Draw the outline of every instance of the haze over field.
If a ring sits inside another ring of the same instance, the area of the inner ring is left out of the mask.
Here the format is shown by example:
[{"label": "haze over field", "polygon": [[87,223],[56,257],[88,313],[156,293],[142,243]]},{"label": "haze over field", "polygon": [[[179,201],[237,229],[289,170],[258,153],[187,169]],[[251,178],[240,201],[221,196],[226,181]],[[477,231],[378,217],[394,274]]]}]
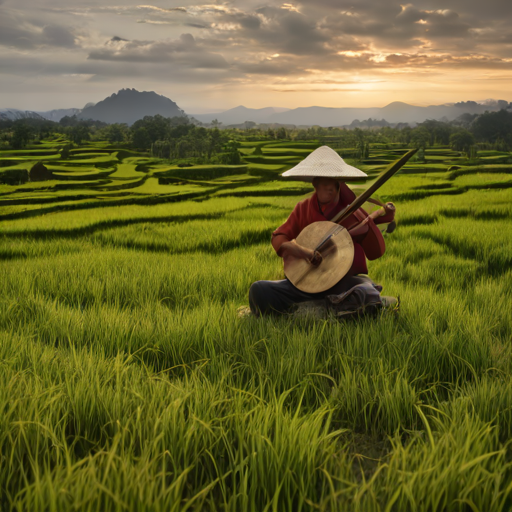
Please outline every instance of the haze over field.
[{"label": "haze over field", "polygon": [[89,101],[97,102],[124,86],[154,91],[174,100],[184,111],[196,114],[226,110],[242,104],[251,108],[275,106],[289,108],[313,106],[336,107],[382,107],[396,100],[422,106],[489,98],[502,98],[510,101],[509,86],[512,79],[512,3],[506,0],[473,1],[461,0],[416,0],[401,5],[398,0],[365,0],[354,2],[343,0],[325,0],[286,2],[244,0],[203,4],[189,0],[155,1],[146,5],[132,1],[104,4],[95,0],[84,0],[70,3],[63,0],[0,0],[0,107],[42,111],[57,108],[83,107]]}]

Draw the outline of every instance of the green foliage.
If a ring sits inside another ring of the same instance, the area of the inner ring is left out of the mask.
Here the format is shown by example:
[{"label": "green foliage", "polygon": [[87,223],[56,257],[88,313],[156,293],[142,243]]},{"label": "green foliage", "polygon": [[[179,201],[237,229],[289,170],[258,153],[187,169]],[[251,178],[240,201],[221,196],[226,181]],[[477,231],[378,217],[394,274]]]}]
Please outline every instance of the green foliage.
[{"label": "green foliage", "polygon": [[450,144],[452,148],[456,151],[461,151],[466,153],[472,158],[469,154],[471,149],[474,145],[475,139],[472,133],[467,130],[461,129],[454,133],[450,137]]},{"label": "green foliage", "polygon": [[160,178],[168,177],[189,179],[190,180],[210,180],[243,172],[247,170],[247,165],[234,165],[226,164],[224,165],[210,165],[188,166],[178,166],[177,168],[173,168],[157,173]]},{"label": "green foliage", "polygon": [[472,131],[477,139],[493,143],[497,143],[501,142],[502,149],[510,149],[512,146],[512,113],[505,110],[501,110],[496,112],[487,112],[474,120],[471,127]]},{"label": "green foliage", "polygon": [[79,123],[71,128],[70,133],[70,137],[73,142],[78,145],[82,144],[82,142],[90,140],[90,129],[88,125],[84,123]]},{"label": "green foliage", "polygon": [[24,169],[12,169],[4,170],[0,169],[0,183],[12,185],[17,185],[22,184],[27,182],[29,178],[28,170]]},{"label": "green foliage", "polygon": [[126,137],[128,132],[128,128],[126,124],[115,123],[108,126],[106,130],[106,137],[109,142],[113,144],[116,143],[120,143],[124,141]]},{"label": "green foliage", "polygon": [[241,165],[241,157],[238,149],[241,145],[235,141],[229,141],[224,148],[225,152],[220,155],[220,163],[227,165]]},{"label": "green foliage", "polygon": [[69,158],[69,154],[72,147],[70,144],[65,144],[60,150],[61,159],[64,160]]},{"label": "green foliage", "polygon": [[[425,163],[413,163],[379,189],[379,198],[397,205],[397,230],[386,238],[387,253],[370,264],[370,275],[384,286],[383,294],[401,296],[401,314],[347,321],[301,317],[237,318],[236,307],[247,303],[247,290],[254,280],[283,278],[282,263],[269,244],[271,232],[284,221],[295,204],[313,189],[307,183],[280,181],[278,176],[288,165],[195,166],[182,169],[135,152],[104,149],[109,144],[94,141],[52,167],[51,154],[36,157],[63,175],[107,173],[108,177],[81,182],[71,180],[1,186],[0,289],[0,425],[0,501],[2,510],[303,510],[383,511],[388,510],[509,510],[512,497],[512,468],[509,455],[512,432],[512,312],[509,304],[512,287],[512,166],[504,162],[471,166],[449,148],[426,144]],[[404,145],[376,143],[361,129],[362,144],[371,149],[364,167],[374,171],[407,149]],[[223,131],[205,130],[204,140],[233,153],[245,148],[251,158],[253,147],[225,141]],[[0,155],[3,161],[18,159],[18,166],[35,156],[30,149]],[[497,151],[479,151],[479,159],[508,157]],[[357,148],[353,133],[341,138],[347,149]],[[175,140],[187,139],[196,129],[185,129]],[[259,141],[265,157],[270,153],[266,139]],[[290,148],[288,160],[301,158]],[[287,153],[284,141],[276,151]]]},{"label": "green foliage", "polygon": [[151,139],[149,133],[145,127],[141,127],[133,130],[133,136],[132,141],[134,146],[139,149],[144,151],[150,149],[151,145]]},{"label": "green foliage", "polygon": [[286,128],[281,126],[281,127],[278,128],[275,133],[275,138],[278,139],[287,139],[288,137],[287,131]]},{"label": "green foliage", "polygon": [[22,148],[29,142],[31,138],[33,133],[31,129],[27,124],[23,123],[19,123],[15,126],[13,134],[10,141],[11,147],[16,150]]},{"label": "green foliage", "polygon": [[421,162],[425,162],[425,148],[420,146],[416,154],[414,155],[413,160],[414,161]]},{"label": "green foliage", "polygon": [[419,126],[411,130],[410,138],[410,142],[412,146],[423,150],[430,144],[430,140],[431,136],[427,128],[423,126]]}]

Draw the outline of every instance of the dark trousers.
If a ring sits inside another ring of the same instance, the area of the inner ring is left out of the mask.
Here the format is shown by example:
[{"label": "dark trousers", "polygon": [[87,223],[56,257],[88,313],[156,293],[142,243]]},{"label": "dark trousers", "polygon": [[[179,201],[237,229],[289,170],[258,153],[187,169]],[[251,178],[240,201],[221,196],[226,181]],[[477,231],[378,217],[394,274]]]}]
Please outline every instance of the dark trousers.
[{"label": "dark trousers", "polygon": [[322,299],[330,295],[338,295],[346,292],[357,285],[364,284],[374,285],[373,281],[366,275],[359,274],[350,276],[348,275],[343,278],[333,287],[323,292],[313,294],[304,292],[295,287],[288,279],[276,281],[257,281],[252,284],[249,291],[249,302],[251,310],[255,315],[274,313],[285,313],[295,304],[302,302]]}]

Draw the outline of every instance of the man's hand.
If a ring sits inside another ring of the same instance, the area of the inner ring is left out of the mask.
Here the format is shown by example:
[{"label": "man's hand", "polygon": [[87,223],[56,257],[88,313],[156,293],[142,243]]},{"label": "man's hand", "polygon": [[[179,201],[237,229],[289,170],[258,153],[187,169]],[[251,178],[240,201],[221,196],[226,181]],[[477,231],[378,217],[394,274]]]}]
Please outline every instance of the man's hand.
[{"label": "man's hand", "polygon": [[287,259],[289,258],[304,259],[309,262],[315,265],[319,265],[322,260],[321,254],[317,251],[312,250],[297,244],[295,240],[291,240],[293,241],[286,242],[281,245],[283,258]]},{"label": "man's hand", "polygon": [[392,213],[390,212],[395,212],[396,209],[394,204],[391,202],[386,202],[384,206],[385,214]]}]

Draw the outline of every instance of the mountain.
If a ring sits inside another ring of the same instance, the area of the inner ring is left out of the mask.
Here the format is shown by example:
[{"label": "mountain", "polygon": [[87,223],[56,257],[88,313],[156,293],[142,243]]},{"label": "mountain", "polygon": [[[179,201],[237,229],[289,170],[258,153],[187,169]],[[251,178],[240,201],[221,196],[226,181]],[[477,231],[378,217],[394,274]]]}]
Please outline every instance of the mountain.
[{"label": "mountain", "polygon": [[444,105],[435,105],[424,107],[416,106],[401,102],[393,102],[384,107],[358,108],[335,108],[314,106],[310,107],[302,107],[281,112],[274,108],[252,109],[241,106],[222,112],[193,116],[201,122],[210,123],[214,118],[226,125],[243,123],[249,121],[265,124],[278,124],[302,126],[320,125],[325,127],[332,126],[347,126],[356,121],[371,119],[382,119],[389,123],[419,123],[429,119],[449,121],[453,120],[465,113],[474,114],[480,114],[488,110],[498,110],[511,105],[503,100],[487,100],[482,103],[470,101]]},{"label": "mountain", "polygon": [[250,121],[258,123],[266,123],[269,117],[273,115],[284,111],[288,111],[290,109],[270,107],[256,109],[248,108],[244,106],[239,106],[220,113],[206,114],[192,114],[191,116],[203,123],[209,123],[215,119],[227,125],[230,124],[240,124],[246,121]]},{"label": "mountain", "polygon": [[130,125],[146,116],[153,116],[159,114],[165,117],[185,116],[184,111],[179,108],[176,103],[169,99],[152,91],[150,92],[140,92],[134,89],[123,89],[92,106],[86,106],[78,116],[79,118],[97,120],[109,123],[125,123]]},{"label": "mountain", "polygon": [[15,120],[31,118],[44,120],[44,118],[38,113],[31,111],[24,111],[16,109],[0,109],[0,120],[4,121],[7,120]]},{"label": "mountain", "polygon": [[[488,99],[480,102],[470,101],[423,107],[411,105],[403,102],[392,102],[384,107],[356,108],[335,108],[315,106],[291,109],[272,107],[256,109],[240,106],[221,112],[193,115],[199,122],[210,123],[216,119],[224,126],[237,125],[243,128],[246,121],[260,124],[298,126],[308,126],[317,125],[325,127],[334,126],[340,127],[375,126],[378,120],[379,125],[402,123],[420,123],[428,119],[452,121],[464,114],[480,114],[486,111],[496,111],[502,109],[512,109],[512,103],[502,100]],[[0,109],[0,120],[9,119],[13,120],[26,118],[47,119],[58,122],[62,117],[75,115],[79,118],[97,120],[109,123],[126,123],[130,125],[145,116],[153,116],[159,114],[165,117],[187,116],[171,99],[153,92],[140,92],[134,89],[123,89],[97,103],[87,103],[83,109],[57,109],[45,112],[24,111],[16,109]]]},{"label": "mountain", "polygon": [[55,122],[59,122],[63,117],[67,116],[71,116],[79,114],[83,110],[76,108],[71,108],[67,109],[55,109],[50,111],[38,112],[37,113],[44,118]]}]

